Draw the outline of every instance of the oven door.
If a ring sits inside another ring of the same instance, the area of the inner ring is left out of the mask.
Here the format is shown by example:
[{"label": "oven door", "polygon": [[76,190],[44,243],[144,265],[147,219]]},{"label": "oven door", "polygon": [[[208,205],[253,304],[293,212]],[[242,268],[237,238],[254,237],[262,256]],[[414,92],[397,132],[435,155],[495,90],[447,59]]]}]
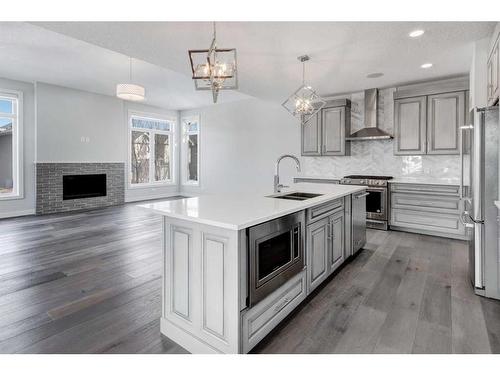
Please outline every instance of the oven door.
[{"label": "oven door", "polygon": [[282,285],[288,280],[301,271],[304,266],[303,244],[304,236],[304,212],[296,213],[252,227],[248,230],[250,266],[249,295],[249,305],[252,306],[264,298]]},{"label": "oven door", "polygon": [[366,204],[367,218],[370,219],[383,220],[387,220],[387,188],[368,187],[365,192],[369,193],[366,199]]}]

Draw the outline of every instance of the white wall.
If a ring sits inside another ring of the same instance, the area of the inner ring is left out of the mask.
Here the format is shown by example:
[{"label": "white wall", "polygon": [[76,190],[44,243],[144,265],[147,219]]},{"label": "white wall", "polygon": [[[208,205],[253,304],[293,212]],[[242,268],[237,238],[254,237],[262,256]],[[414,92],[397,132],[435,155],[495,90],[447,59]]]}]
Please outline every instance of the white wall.
[{"label": "white wall", "polygon": [[125,158],[126,139],[124,129],[125,125],[123,115],[123,102],[117,98],[41,83],[37,83],[37,162],[123,162]]},{"label": "white wall", "polygon": [[[181,186],[181,193],[187,194],[206,193],[221,193],[244,192],[267,193],[272,192],[275,160],[282,154],[289,153],[300,155],[300,124],[279,105],[256,99],[249,99],[232,103],[220,104],[195,110],[181,112],[181,116],[196,114],[200,114],[201,134],[201,140],[200,187],[189,187]],[[293,162],[285,159],[282,163],[282,183],[290,183],[293,176],[297,174]]]},{"label": "white wall", "polygon": [[178,190],[177,185],[169,186],[145,187],[130,187],[128,183],[128,110],[162,114],[177,117],[178,112],[151,106],[122,101],[118,98],[38,82],[37,89],[37,127],[38,139],[37,148],[38,162],[124,162],[126,170],[125,176],[126,182],[125,201],[133,201],[165,197],[177,194]]},{"label": "white wall", "polygon": [[23,195],[22,199],[0,200],[0,218],[5,217],[31,214],[35,212],[35,171],[34,167],[35,155],[35,115],[34,84],[0,78],[0,88],[14,90],[23,92],[23,191]]}]

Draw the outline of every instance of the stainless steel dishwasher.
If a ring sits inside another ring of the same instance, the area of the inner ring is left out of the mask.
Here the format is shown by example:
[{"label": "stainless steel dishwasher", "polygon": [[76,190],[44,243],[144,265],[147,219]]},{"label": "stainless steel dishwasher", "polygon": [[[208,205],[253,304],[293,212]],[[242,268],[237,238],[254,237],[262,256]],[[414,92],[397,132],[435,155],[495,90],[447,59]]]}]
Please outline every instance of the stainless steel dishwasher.
[{"label": "stainless steel dishwasher", "polygon": [[352,228],[351,226],[352,234],[352,253],[353,255],[361,249],[366,243],[366,197],[369,193],[363,191],[358,193],[352,194],[351,210],[352,220]]}]

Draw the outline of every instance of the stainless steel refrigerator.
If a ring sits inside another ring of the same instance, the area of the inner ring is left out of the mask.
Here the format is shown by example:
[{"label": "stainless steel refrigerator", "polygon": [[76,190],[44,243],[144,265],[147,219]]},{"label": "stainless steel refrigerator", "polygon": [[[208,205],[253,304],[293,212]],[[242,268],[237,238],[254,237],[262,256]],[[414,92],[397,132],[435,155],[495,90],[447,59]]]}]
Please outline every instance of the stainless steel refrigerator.
[{"label": "stainless steel refrigerator", "polygon": [[499,271],[500,271],[498,239],[498,210],[494,203],[499,197],[498,193],[499,175],[499,106],[483,108],[475,108],[471,111],[469,124],[461,128],[461,194],[464,208],[461,219],[466,228],[469,248],[469,270],[471,281],[477,294],[492,298],[500,299]]}]

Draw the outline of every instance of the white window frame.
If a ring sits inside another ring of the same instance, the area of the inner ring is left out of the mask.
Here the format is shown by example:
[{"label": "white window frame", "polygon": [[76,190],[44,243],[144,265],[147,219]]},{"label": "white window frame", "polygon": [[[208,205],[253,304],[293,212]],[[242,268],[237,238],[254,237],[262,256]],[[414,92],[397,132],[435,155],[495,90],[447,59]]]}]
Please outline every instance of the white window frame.
[{"label": "white window frame", "polygon": [[[128,133],[128,142],[127,175],[127,184],[129,189],[138,189],[152,187],[176,185],[176,152],[174,151],[176,147],[176,130],[178,122],[178,117],[148,112],[132,111],[128,111],[127,129]],[[150,136],[150,154],[149,167],[150,173],[149,178],[149,182],[145,183],[131,183],[130,174],[132,163],[132,154],[131,149],[132,135],[132,131],[140,131],[149,132]],[[160,134],[169,135],[170,139],[170,175],[171,179],[160,181],[154,181],[155,134]],[[173,123],[170,131],[158,130],[142,128],[132,127],[132,118],[141,118],[155,120],[161,120],[168,121]]]},{"label": "white window frame", "polygon": [[[181,119],[182,145],[182,154],[181,171],[182,185],[187,186],[200,186],[201,168],[201,123],[200,114],[195,115],[183,116]],[[198,134],[198,142],[197,165],[197,181],[192,180],[188,180],[189,173],[188,172],[188,155],[189,149],[187,145],[187,137],[192,134]],[[184,124],[186,122],[197,122],[198,126],[198,131],[188,131]]]},{"label": "white window frame", "polygon": [[0,88],[0,98],[17,100],[17,105],[14,105],[13,114],[9,114],[0,112],[0,117],[6,117],[12,119],[12,135],[13,143],[12,147],[13,157],[12,173],[13,179],[13,192],[6,194],[0,194],[0,200],[24,199],[24,188],[23,147],[23,93],[20,91],[5,89]]}]

